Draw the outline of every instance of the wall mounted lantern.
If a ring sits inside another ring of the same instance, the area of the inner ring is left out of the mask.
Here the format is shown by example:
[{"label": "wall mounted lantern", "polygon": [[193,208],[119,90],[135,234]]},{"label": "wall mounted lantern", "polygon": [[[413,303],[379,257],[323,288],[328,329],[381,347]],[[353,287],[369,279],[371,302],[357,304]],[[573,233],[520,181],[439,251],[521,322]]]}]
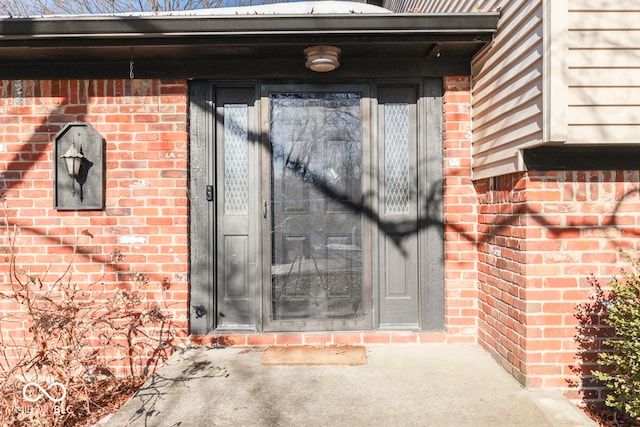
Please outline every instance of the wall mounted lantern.
[{"label": "wall mounted lantern", "polygon": [[341,49],[334,46],[329,46],[322,45],[318,46],[313,46],[309,47],[304,50],[306,62],[305,61],[305,66],[309,69],[316,72],[329,72],[334,70],[340,66],[340,61]]},{"label": "wall mounted lantern", "polygon": [[54,188],[55,208],[61,210],[89,210],[102,209],[104,205],[103,195],[104,183],[104,141],[100,134],[90,125],[85,123],[73,123],[65,126],[55,139],[54,150],[54,175],[55,183]]},{"label": "wall mounted lantern", "polygon": [[[77,148],[76,150],[75,140],[64,155],[60,156],[63,160],[64,159],[67,171],[72,180],[73,192],[74,197],[76,193],[75,184],[79,177],[83,161],[85,158],[82,152],[82,145],[79,152]],[[79,132],[77,136],[80,136]]]}]

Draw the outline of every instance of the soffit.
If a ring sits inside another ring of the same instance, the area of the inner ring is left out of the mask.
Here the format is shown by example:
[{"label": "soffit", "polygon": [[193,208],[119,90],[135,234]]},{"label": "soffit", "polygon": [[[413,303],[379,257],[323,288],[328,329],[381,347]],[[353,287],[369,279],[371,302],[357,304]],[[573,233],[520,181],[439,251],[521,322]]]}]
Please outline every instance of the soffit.
[{"label": "soffit", "polygon": [[[384,63],[391,64],[395,61],[439,61],[450,59],[467,61],[491,39],[497,28],[498,13],[450,14],[422,14],[354,13],[349,14],[243,15],[77,16],[0,19],[0,78],[19,78],[15,74],[21,71],[25,76],[36,77],[46,74],[46,65],[51,65],[53,74],[67,74],[71,77],[101,77],[106,73],[112,74],[114,68],[127,69],[131,60],[141,65],[140,70],[152,78],[155,70],[163,77],[204,77],[194,74],[194,66],[228,62],[227,73],[233,65],[268,63],[273,64],[304,64],[303,48],[317,44],[332,44],[342,48],[343,63],[347,65]],[[158,70],[158,66],[169,68],[172,72]],[[63,64],[78,66],[75,70]]]}]

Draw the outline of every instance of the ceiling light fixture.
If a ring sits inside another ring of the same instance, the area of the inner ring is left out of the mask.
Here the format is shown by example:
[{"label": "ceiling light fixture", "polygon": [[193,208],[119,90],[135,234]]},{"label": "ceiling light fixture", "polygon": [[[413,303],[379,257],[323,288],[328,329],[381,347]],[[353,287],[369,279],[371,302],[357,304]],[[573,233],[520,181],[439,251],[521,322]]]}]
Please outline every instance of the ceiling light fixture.
[{"label": "ceiling light fixture", "polygon": [[322,45],[320,46],[313,46],[309,47],[304,50],[306,60],[305,65],[308,69],[317,72],[329,72],[334,70],[340,66],[340,59],[341,49],[334,46],[326,46]]}]

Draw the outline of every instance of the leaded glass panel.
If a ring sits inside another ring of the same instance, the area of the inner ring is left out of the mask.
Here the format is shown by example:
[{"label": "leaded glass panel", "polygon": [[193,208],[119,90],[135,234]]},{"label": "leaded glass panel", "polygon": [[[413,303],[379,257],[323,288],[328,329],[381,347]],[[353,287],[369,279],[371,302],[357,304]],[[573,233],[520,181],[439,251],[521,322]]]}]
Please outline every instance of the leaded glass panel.
[{"label": "leaded glass panel", "polygon": [[385,104],[385,111],[385,213],[407,213],[409,209],[410,186],[409,177],[409,104]]},{"label": "leaded glass panel", "polygon": [[225,104],[224,109],[224,182],[225,214],[248,214],[248,117],[248,106],[244,104]]}]

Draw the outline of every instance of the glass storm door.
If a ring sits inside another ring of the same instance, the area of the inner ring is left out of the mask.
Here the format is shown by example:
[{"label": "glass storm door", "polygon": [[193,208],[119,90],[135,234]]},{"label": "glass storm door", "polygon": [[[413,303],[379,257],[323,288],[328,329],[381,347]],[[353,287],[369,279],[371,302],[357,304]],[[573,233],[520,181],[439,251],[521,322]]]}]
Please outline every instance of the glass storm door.
[{"label": "glass storm door", "polygon": [[268,116],[269,149],[263,160],[263,216],[265,233],[263,233],[263,301],[264,327],[268,330],[324,330],[370,328],[371,292],[363,249],[367,240],[360,208],[363,190],[363,92],[291,91],[266,91],[263,95],[263,109]]}]

